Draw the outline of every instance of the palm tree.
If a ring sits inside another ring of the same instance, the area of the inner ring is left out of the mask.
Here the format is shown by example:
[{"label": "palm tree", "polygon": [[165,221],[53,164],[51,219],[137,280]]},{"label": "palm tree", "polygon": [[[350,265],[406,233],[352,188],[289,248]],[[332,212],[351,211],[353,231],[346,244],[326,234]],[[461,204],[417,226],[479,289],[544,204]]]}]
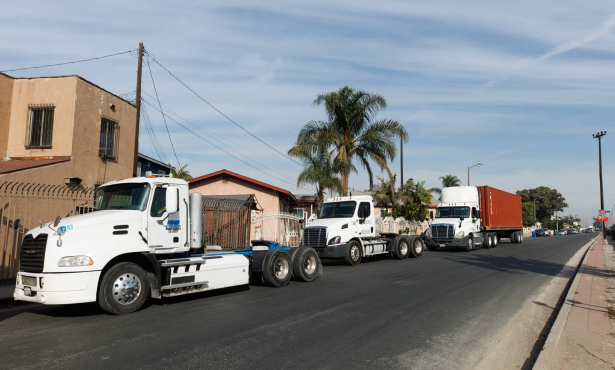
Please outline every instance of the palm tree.
[{"label": "palm tree", "polygon": [[188,164],[187,164],[183,166],[177,171],[173,169],[172,172],[172,177],[182,179],[187,181],[193,178],[190,174],[189,171],[186,170],[186,168]]},{"label": "palm tree", "polygon": [[329,190],[329,196],[334,192],[342,193],[341,179],[335,175],[340,172],[335,164],[330,161],[327,151],[322,147],[316,154],[310,154],[303,157],[304,170],[299,175],[297,181],[297,186],[309,185],[316,184],[316,194],[317,212],[319,212],[324,199],[325,189]]},{"label": "palm tree", "polygon": [[[370,181],[370,189],[373,189],[373,174],[369,161],[373,160],[381,170],[386,170],[390,179],[394,178],[386,162],[396,157],[396,148],[392,138],[401,137],[403,141],[407,140],[407,133],[405,129],[399,122],[388,119],[374,120],[380,110],[386,108],[386,101],[383,96],[362,91],[358,91],[346,86],[335,92],[318,95],[312,104],[317,105],[323,104],[328,118],[328,122],[318,121],[309,121],[300,132],[295,145],[288,151],[289,155],[300,157],[317,152],[320,147],[330,149],[329,158],[335,157],[339,167],[344,197],[348,195],[348,183],[349,175],[353,168],[352,160],[357,157],[368,173]],[[393,181],[389,181],[394,195]]]},{"label": "palm tree", "polygon": [[378,176],[377,179],[381,182],[372,189],[372,195],[374,200],[378,203],[384,205],[387,213],[390,204],[393,209],[395,201],[394,195],[391,191],[395,184],[396,179],[396,175],[397,174],[393,175],[392,186],[391,185],[391,180],[387,180],[382,177]]},{"label": "palm tree", "polygon": [[[461,185],[461,181],[457,176],[451,174],[447,175],[446,175],[439,178],[442,182],[442,188],[449,187],[454,187],[459,186]],[[432,188],[428,190],[439,195],[443,194],[442,193],[442,189],[440,188]]]}]

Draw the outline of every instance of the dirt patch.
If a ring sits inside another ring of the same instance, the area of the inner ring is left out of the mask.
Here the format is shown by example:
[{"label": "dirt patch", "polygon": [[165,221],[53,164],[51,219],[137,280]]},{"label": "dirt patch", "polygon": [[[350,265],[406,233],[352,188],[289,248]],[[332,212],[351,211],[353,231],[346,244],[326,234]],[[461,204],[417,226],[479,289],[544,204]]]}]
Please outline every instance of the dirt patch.
[{"label": "dirt patch", "polygon": [[607,310],[608,310],[611,328],[611,335],[614,336],[615,330],[615,241],[609,239],[608,244],[604,244],[604,261],[606,280],[607,306]]}]

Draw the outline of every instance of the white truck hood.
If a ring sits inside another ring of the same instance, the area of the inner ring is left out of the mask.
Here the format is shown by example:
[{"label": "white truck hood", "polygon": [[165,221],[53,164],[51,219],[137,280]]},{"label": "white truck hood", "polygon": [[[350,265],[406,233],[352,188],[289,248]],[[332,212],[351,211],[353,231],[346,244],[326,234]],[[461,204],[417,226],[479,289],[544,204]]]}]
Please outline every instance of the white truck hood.
[{"label": "white truck hood", "polygon": [[307,229],[313,227],[326,227],[330,228],[339,229],[345,224],[349,224],[349,227],[352,222],[352,218],[326,218],[324,219],[316,219],[310,223],[310,225],[304,228]]}]

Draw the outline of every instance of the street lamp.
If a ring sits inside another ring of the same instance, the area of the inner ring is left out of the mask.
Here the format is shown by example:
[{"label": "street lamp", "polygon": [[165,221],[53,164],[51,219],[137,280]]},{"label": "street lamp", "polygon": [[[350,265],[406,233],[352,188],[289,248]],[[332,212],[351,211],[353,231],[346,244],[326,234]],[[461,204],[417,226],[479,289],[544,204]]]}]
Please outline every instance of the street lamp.
[{"label": "street lamp", "polygon": [[478,163],[470,167],[468,167],[468,186],[470,186],[470,170],[471,168],[479,166],[484,165],[483,163]]}]

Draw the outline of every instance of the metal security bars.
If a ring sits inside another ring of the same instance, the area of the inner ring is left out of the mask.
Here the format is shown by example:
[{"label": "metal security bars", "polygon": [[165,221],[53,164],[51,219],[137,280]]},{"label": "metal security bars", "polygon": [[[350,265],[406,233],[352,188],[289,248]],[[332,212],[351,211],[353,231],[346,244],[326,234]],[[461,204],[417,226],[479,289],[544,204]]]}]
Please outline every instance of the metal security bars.
[{"label": "metal security bars", "polygon": [[29,118],[27,144],[26,149],[48,148],[52,148],[52,139],[53,129],[54,113],[55,107],[52,105],[29,105]]},{"label": "metal security bars", "polygon": [[202,202],[202,207],[204,216],[203,241],[205,246],[220,246],[227,249],[242,249],[250,245],[250,211],[254,202],[253,196],[246,200],[213,198],[204,196]]},{"label": "metal security bars", "polygon": [[101,120],[100,143],[99,148],[99,156],[112,159],[116,158],[116,138],[117,134],[118,122],[106,117],[102,117]]},{"label": "metal security bars", "polygon": [[[94,194],[94,189],[79,187],[72,187],[61,185],[52,185],[17,182],[0,182],[0,281],[14,279],[18,270],[22,244],[25,233],[36,227],[40,227],[39,220],[46,223],[52,221],[58,216],[65,217],[92,212],[96,209]],[[12,230],[16,219],[21,219],[21,225],[17,231]]]}]

